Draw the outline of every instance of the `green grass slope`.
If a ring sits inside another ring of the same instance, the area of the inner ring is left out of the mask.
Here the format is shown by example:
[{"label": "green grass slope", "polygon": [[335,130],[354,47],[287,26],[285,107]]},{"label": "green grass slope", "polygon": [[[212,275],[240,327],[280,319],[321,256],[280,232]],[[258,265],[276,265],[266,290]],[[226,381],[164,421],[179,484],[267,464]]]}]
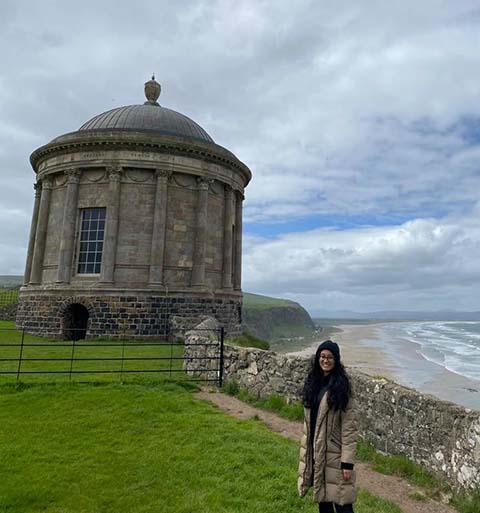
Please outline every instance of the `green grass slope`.
[{"label": "green grass slope", "polygon": [[253,334],[258,337],[270,341],[280,338],[286,337],[305,336],[311,335],[315,326],[308,312],[300,305],[293,301],[254,294],[244,293],[243,308],[243,324],[244,330]]},{"label": "green grass slope", "polygon": [[[294,513],[319,511],[310,498],[298,499],[296,492],[297,444],[270,432],[258,420],[240,421],[227,416],[211,405],[196,399],[186,389],[173,385],[67,385],[35,386],[27,388],[0,387],[0,513],[201,513]],[[396,506],[362,491],[356,507],[356,513],[400,513]]]},{"label": "green grass slope", "polygon": [[293,301],[281,298],[275,298],[256,294],[248,293],[243,293],[244,299],[244,307],[253,310],[263,310],[267,308],[288,307],[296,306],[299,304]]}]

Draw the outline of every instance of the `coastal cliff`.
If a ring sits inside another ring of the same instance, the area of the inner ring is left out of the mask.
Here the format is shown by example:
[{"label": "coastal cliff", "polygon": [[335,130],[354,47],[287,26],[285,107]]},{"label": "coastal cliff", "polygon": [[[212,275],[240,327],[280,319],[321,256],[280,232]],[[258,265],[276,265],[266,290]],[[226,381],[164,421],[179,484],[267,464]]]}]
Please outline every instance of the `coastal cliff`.
[{"label": "coastal cliff", "polygon": [[299,304],[293,301],[254,294],[244,293],[242,327],[244,332],[248,332],[262,339],[270,341],[278,338],[310,335],[314,331],[315,327],[314,323],[307,311]]}]

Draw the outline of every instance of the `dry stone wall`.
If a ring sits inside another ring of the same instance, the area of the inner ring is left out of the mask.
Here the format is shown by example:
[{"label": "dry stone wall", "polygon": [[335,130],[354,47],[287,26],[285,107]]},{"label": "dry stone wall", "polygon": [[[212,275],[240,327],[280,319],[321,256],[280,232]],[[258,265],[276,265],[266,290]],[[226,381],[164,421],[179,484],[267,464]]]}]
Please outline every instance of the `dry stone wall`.
[{"label": "dry stone wall", "polygon": [[[448,480],[454,487],[462,488],[480,487],[480,411],[476,411],[453,404],[382,379],[376,379],[360,372],[351,370],[351,375],[355,393],[360,433],[363,438],[373,443],[379,450],[391,454],[402,454]],[[311,364],[311,360],[257,349],[226,346],[224,354],[224,380],[235,380],[240,386],[259,396],[278,394],[290,402],[300,399],[304,378]],[[188,332],[185,339],[188,349],[189,362],[186,370],[195,374],[200,361],[191,358],[201,356],[214,356],[219,349],[203,343],[212,338],[205,330],[209,320],[198,326],[201,330]]]}]

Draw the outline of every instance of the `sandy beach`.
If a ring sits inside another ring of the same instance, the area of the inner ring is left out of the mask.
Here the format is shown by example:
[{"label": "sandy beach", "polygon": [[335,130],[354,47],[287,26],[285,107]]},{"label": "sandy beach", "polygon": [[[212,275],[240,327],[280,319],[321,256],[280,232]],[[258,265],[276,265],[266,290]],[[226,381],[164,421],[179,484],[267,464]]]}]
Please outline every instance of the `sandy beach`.
[{"label": "sandy beach", "polygon": [[319,339],[307,348],[290,354],[309,356],[314,354],[319,343],[326,338],[330,338],[340,345],[343,363],[348,367],[356,369],[376,377],[384,377],[398,383],[455,403],[463,406],[480,410],[480,381],[470,379],[450,371],[441,366],[426,359],[419,353],[417,344],[400,337],[386,338],[383,332],[387,324],[391,327],[398,323],[387,323],[382,322],[365,324],[345,324],[335,326],[336,330],[325,337],[321,335]]},{"label": "sandy beach", "polygon": [[376,329],[384,323],[367,324],[341,325],[335,326],[335,332],[325,334],[317,341],[303,350],[289,353],[293,355],[304,356],[309,356],[314,354],[318,346],[319,342],[326,338],[330,338],[339,344],[341,349],[341,357],[344,364],[348,367],[353,368],[357,368],[370,375],[386,377],[393,380],[394,378],[387,369],[392,363],[387,353],[380,348],[360,342],[372,340],[376,339]]}]

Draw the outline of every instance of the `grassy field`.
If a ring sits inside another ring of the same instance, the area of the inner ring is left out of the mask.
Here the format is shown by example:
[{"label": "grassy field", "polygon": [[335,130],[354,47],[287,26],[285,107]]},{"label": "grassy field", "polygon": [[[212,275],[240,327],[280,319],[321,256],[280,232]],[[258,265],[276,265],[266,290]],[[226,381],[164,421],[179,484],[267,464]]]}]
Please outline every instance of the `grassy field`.
[{"label": "grassy field", "polygon": [[[279,513],[318,512],[310,498],[299,499],[296,494],[297,444],[270,432],[258,420],[240,421],[227,416],[211,405],[195,399],[189,391],[176,384],[146,384],[60,385],[0,386],[0,513]],[[362,490],[355,511],[359,513],[400,513],[400,509]]]},{"label": "grassy field", "polygon": [[18,301],[18,290],[6,289],[4,289],[0,288],[0,307],[10,305],[8,304],[14,303]]},{"label": "grassy field", "polygon": [[279,298],[275,298],[249,293],[243,293],[243,303],[244,307],[253,310],[257,309],[262,310],[266,308],[278,307],[291,306],[296,306],[295,302],[288,300]]},{"label": "grassy field", "polygon": [[270,345],[269,342],[263,340],[247,332],[243,332],[241,336],[226,340],[226,343],[231,345],[243,347],[251,347],[266,350],[270,349]]},{"label": "grassy field", "polygon": [[[18,359],[22,351],[21,381],[26,383],[78,381],[89,381],[102,382],[139,380],[144,378],[150,380],[154,374],[157,378],[168,379],[187,378],[183,370],[183,346],[164,343],[154,346],[145,343],[128,341],[85,340],[76,342],[74,347],[71,341],[52,340],[27,334],[23,337],[25,347],[21,348],[22,333],[16,330],[12,321],[0,321],[0,373],[7,371],[13,374],[0,374],[0,383],[11,383],[17,381]],[[31,373],[46,370],[54,374],[37,374]],[[139,358],[154,358],[151,360],[139,360]],[[122,362],[122,358],[131,359]],[[75,359],[72,363],[72,353]]]}]

